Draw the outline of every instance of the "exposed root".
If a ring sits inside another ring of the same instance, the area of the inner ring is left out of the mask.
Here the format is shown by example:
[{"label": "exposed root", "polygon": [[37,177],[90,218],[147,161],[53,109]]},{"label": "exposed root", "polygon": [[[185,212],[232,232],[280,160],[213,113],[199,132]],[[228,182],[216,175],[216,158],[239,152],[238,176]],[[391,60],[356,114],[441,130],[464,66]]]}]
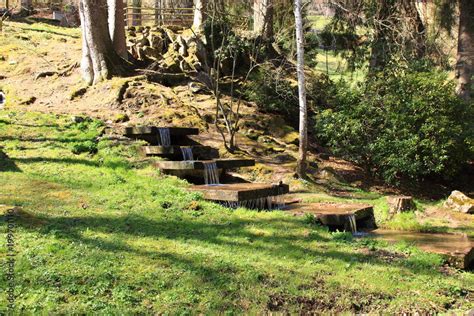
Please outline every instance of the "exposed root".
[{"label": "exposed root", "polygon": [[36,74],[35,79],[35,80],[39,80],[37,79],[48,77],[56,75],[61,76],[69,76],[74,69],[78,67],[79,67],[79,63],[77,61],[66,68],[62,71],[46,71]]}]

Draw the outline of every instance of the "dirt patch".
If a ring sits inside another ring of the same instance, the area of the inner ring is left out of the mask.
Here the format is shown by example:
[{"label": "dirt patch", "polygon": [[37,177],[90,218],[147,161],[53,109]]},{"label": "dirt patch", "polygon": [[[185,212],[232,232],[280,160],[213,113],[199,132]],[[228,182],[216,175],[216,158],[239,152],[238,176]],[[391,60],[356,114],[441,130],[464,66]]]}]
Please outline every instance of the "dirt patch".
[{"label": "dirt patch", "polygon": [[382,249],[372,250],[366,248],[361,250],[361,254],[368,255],[372,256],[385,263],[390,263],[397,262],[401,260],[406,259],[408,256],[405,254],[392,252],[385,250]]},{"label": "dirt patch", "polygon": [[366,313],[384,309],[392,298],[390,295],[384,293],[366,292],[359,290],[348,289],[340,286],[329,286],[323,279],[315,279],[309,284],[301,285],[300,289],[310,290],[315,289],[314,295],[308,296],[294,296],[286,293],[282,293],[270,295],[266,307],[271,312],[281,312],[290,313],[296,310],[301,315],[348,312],[355,313]]}]

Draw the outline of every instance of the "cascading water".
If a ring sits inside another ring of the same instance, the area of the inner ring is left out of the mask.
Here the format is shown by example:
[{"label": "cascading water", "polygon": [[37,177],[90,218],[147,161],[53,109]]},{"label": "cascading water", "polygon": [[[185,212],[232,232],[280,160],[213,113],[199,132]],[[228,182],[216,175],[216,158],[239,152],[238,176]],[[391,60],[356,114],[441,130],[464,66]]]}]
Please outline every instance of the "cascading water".
[{"label": "cascading water", "polygon": [[357,234],[357,228],[356,219],[355,215],[349,215],[348,218],[349,224],[352,234]]},{"label": "cascading water", "polygon": [[169,128],[159,128],[159,136],[158,145],[163,146],[169,146],[171,145],[171,141],[170,132]]},{"label": "cascading water", "polygon": [[212,161],[213,162],[203,162],[204,168],[204,176],[205,184],[208,185],[216,185],[220,184],[219,179],[219,174],[216,162]]},{"label": "cascading water", "polygon": [[192,161],[194,160],[192,147],[181,147],[181,151],[183,156],[183,160],[186,161]]}]

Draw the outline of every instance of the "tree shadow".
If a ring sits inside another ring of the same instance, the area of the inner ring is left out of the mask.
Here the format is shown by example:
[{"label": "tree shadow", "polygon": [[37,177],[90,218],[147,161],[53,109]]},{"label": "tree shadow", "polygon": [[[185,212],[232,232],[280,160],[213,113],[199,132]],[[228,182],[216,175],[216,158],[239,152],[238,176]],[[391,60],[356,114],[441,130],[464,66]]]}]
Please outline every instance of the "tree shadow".
[{"label": "tree shadow", "polygon": [[[45,234],[54,233],[57,238],[84,243],[108,252],[118,252],[133,253],[144,258],[157,257],[168,257],[172,259],[171,263],[180,262],[189,270],[206,278],[210,275],[223,273],[201,265],[186,257],[160,251],[151,251],[129,246],[116,237],[113,242],[98,238],[88,238],[82,235],[83,230],[94,231],[99,233],[114,234],[159,240],[164,239],[215,246],[223,246],[253,254],[257,252],[276,261],[282,256],[296,260],[301,260],[308,257],[326,260],[338,260],[351,264],[355,262],[364,263],[369,263],[374,266],[393,267],[409,270],[415,273],[429,275],[435,275],[437,271],[404,264],[400,262],[392,262],[388,263],[371,255],[358,252],[350,253],[338,250],[311,249],[297,244],[302,238],[316,242],[327,242],[332,241],[316,230],[306,237],[296,234],[287,233],[282,235],[264,235],[252,232],[248,228],[256,225],[270,225],[279,231],[288,232],[288,226],[295,222],[285,218],[252,220],[234,219],[226,223],[213,223],[190,219],[152,219],[136,214],[128,214],[116,217],[102,216],[63,217],[41,216],[37,217],[37,222],[45,223],[39,227],[31,225],[31,214],[28,221],[18,221],[23,227]],[[233,277],[229,273],[226,277]]]},{"label": "tree shadow", "polygon": [[58,138],[36,137],[27,137],[5,136],[0,136],[0,141],[20,141],[37,143],[38,142],[52,142],[69,143],[73,143],[85,141],[89,141],[92,139],[88,138]]},{"label": "tree shadow", "polygon": [[29,157],[27,158],[11,158],[12,161],[17,161],[23,163],[39,163],[46,162],[62,164],[80,164],[93,167],[99,167],[100,163],[98,162],[84,159],[68,158],[56,158],[34,157]]},{"label": "tree shadow", "polygon": [[[57,27],[58,26],[60,26],[60,21],[52,19],[37,17],[23,17],[15,16],[10,20],[15,22],[22,23],[30,25],[37,23],[42,23]],[[65,33],[58,32],[50,30],[46,30],[34,28],[22,28],[22,30],[42,32],[48,33],[61,36],[69,37],[74,38],[79,40],[80,36],[73,35]],[[71,28],[76,28],[74,27],[62,26],[60,27]]]},{"label": "tree shadow", "polygon": [[0,149],[0,172],[21,172],[21,170],[16,164],[14,161],[14,159],[9,158],[7,154],[3,152],[1,146]]}]

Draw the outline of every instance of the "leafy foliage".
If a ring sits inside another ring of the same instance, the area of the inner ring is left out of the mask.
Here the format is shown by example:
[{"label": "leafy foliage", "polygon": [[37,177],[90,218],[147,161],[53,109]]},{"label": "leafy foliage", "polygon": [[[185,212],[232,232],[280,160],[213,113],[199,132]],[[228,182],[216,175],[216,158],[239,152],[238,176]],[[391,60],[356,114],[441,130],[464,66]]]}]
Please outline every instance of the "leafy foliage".
[{"label": "leafy foliage", "polygon": [[343,82],[337,91],[331,107],[321,111],[317,117],[316,131],[322,141],[331,147],[335,152],[364,165],[371,171],[381,176],[388,182],[395,183],[402,177],[409,177],[415,179],[430,175],[441,175],[449,177],[455,174],[472,155],[473,128],[471,123],[474,115],[472,108],[458,99],[454,92],[454,83],[447,80],[446,74],[432,70],[416,72],[412,71],[387,71],[369,78],[366,83],[353,90],[349,89]]}]

